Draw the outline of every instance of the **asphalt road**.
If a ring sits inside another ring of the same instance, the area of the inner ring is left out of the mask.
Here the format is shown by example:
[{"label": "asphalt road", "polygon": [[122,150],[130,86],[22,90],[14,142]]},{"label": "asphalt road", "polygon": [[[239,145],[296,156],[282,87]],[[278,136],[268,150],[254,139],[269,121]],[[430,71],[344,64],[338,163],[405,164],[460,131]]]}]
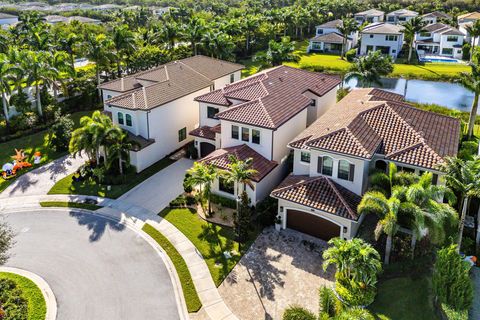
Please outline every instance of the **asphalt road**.
[{"label": "asphalt road", "polygon": [[91,320],[144,319],[179,319],[173,288],[168,272],[162,260],[151,246],[137,234],[128,228],[107,219],[92,215],[66,210],[39,210],[30,212],[12,213],[5,215],[6,220],[18,234],[12,256],[5,266],[17,267],[36,273],[45,279],[52,289],[56,297],[58,307],[57,320],[87,319]]}]

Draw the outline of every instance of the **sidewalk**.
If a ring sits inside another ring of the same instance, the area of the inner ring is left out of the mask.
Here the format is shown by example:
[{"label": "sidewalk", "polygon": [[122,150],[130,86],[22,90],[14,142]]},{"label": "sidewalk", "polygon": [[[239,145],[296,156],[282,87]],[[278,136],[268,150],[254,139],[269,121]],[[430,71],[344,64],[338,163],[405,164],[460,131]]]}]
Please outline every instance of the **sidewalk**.
[{"label": "sidewalk", "polygon": [[20,176],[9,186],[2,192],[0,194],[0,199],[5,198],[19,196],[41,195],[46,194],[54,186],[56,182],[76,171],[78,167],[85,162],[85,158],[78,156],[75,159],[70,156],[64,156]]},{"label": "sidewalk", "polygon": [[124,201],[119,199],[115,200],[98,197],[84,196],[60,195],[31,195],[33,196],[13,197],[3,199],[0,203],[0,213],[17,210],[23,210],[31,208],[38,208],[41,201],[55,201],[82,202],[88,199],[95,199],[102,208],[95,211],[96,214],[117,219],[123,222],[141,229],[145,223],[150,224],[164,235],[175,247],[184,259],[191,274],[196,289],[203,306],[200,312],[207,315],[208,319],[217,320],[239,320],[231,311],[221,297],[214,283],[204,259],[187,237],[182,233],[173,225],[153,212],[141,206]]}]

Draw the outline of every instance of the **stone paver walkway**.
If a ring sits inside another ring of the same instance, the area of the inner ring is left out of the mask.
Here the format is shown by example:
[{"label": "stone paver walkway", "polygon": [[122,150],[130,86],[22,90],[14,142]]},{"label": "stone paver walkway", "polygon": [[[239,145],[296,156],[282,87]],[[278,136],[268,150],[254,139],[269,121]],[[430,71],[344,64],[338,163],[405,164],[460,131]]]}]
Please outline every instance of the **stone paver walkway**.
[{"label": "stone paver walkway", "polygon": [[88,199],[94,199],[103,207],[94,213],[108,217],[112,217],[137,228],[141,229],[145,223],[150,224],[162,233],[175,247],[184,259],[191,274],[196,289],[203,306],[201,312],[202,317],[208,316],[207,319],[218,320],[238,320],[223,300],[218,291],[214,283],[204,259],[187,237],[168,221],[162,218],[153,212],[141,206],[118,199],[117,200],[101,198],[100,197],[63,195],[44,195],[42,196],[24,196],[20,198],[12,197],[4,199],[0,202],[0,212],[6,212],[16,210],[22,210],[32,208],[38,208],[41,201],[57,201],[82,202]]},{"label": "stone paver walkway", "polygon": [[322,252],[327,246],[326,242],[292,230],[283,230],[279,233],[273,228],[268,228],[263,231],[220,286],[219,291],[226,303],[241,320],[276,319],[281,319],[284,310],[291,305],[299,305],[317,313],[319,303],[318,290],[321,285],[332,286],[334,279],[332,270],[323,271],[322,264]]},{"label": "stone paver walkway", "polygon": [[193,161],[185,158],[182,158],[154,175],[132,189],[120,197],[119,200],[140,206],[153,212],[157,213],[167,207],[170,201],[174,199],[179,195],[184,192],[183,187],[183,181],[186,171],[193,165]]},{"label": "stone paver walkway", "polygon": [[76,171],[78,167],[84,163],[86,159],[80,156],[73,158],[70,156],[64,156],[18,177],[15,181],[2,192],[0,194],[0,198],[29,195],[42,195],[47,194],[49,190],[53,187],[55,183],[70,174]]}]

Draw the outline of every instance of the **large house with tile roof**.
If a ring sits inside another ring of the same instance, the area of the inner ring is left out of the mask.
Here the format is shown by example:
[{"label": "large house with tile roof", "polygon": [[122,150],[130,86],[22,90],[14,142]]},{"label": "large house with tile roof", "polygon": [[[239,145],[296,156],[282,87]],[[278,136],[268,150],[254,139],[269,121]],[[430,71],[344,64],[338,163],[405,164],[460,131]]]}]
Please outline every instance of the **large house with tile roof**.
[{"label": "large house with tile roof", "polygon": [[198,55],[193,57],[171,62],[151,69],[105,83],[100,85],[104,101],[104,111],[112,117],[113,122],[130,133],[131,138],[138,142],[141,146],[130,152],[131,163],[135,166],[137,171],[141,171],[173,152],[181,148],[193,139],[187,133],[194,129],[199,120],[198,105],[194,98],[239,80],[241,76],[242,65]]},{"label": "large house with tile roof", "polygon": [[434,174],[434,183],[439,183],[439,177],[443,174],[436,168],[445,157],[457,155],[460,136],[460,123],[458,119],[418,109],[406,103],[400,95],[377,89],[355,89],[333,107],[329,109],[317,120],[288,144],[294,151],[293,173],[271,192],[271,196],[278,199],[278,214],[282,221],[282,228],[292,228],[326,240],[339,236],[346,239],[354,237],[363,218],[357,212],[357,207],[363,194],[367,188],[369,172],[373,169],[388,171],[388,163],[394,162],[400,170],[419,173],[429,171]]},{"label": "large house with tile roof", "polygon": [[419,15],[418,14],[418,13],[414,11],[406,9],[400,9],[391,12],[386,15],[386,22],[392,24],[401,24],[406,22]]},{"label": "large house with tile roof", "polygon": [[[219,89],[199,96],[195,99],[199,104],[200,121],[198,127],[189,133],[195,138],[195,145],[203,161],[226,170],[231,154],[242,160],[253,158],[252,166],[258,173],[253,177],[254,189],[244,186],[253,205],[265,198],[287,173],[287,159],[291,151],[286,144],[333,106],[336,100],[336,93],[341,80],[337,77],[284,66],[280,66],[265,71]],[[213,183],[212,192],[226,197],[235,198],[236,188],[219,179]]]},{"label": "large house with tile roof", "polygon": [[402,49],[404,37],[403,32],[403,26],[399,25],[382,22],[378,23],[373,23],[365,27],[361,32],[361,37],[359,53],[361,55],[365,55],[370,51],[380,51],[384,54],[387,54],[391,56],[395,59]]},{"label": "large house with tile roof", "polygon": [[[344,25],[342,19],[337,19],[325,23],[321,25],[316,26],[316,35],[309,40],[309,45],[306,52],[316,52],[337,53],[341,53],[342,47],[344,42],[344,38],[338,28]],[[358,32],[354,31],[347,38],[345,51],[347,51],[356,45],[358,36]]]},{"label": "large house with tile roof", "polygon": [[442,23],[429,24],[420,32],[415,35],[415,40],[414,44],[416,49],[420,56],[426,54],[431,54],[445,56],[460,59],[462,58],[462,48],[465,36],[462,32],[455,28]]},{"label": "large house with tile roof", "polygon": [[385,13],[382,11],[375,9],[371,9],[364,11],[355,13],[354,16],[355,21],[360,25],[362,25],[365,23],[372,23],[383,22],[384,20]]},{"label": "large house with tile roof", "polygon": [[432,11],[434,12],[427,13],[421,16],[423,21],[428,25],[431,24],[435,24],[441,22],[450,21],[452,18],[452,16],[446,13],[439,11]]}]

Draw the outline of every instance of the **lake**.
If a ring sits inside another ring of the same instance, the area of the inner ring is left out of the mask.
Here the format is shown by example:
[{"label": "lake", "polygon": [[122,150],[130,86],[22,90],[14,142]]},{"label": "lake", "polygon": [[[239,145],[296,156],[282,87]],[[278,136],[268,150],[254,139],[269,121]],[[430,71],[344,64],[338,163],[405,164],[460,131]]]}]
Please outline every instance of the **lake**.
[{"label": "lake", "polygon": [[[471,106],[474,96],[473,92],[469,91],[459,84],[455,83],[442,82],[419,80],[408,80],[400,78],[384,78],[381,80],[382,86],[374,85],[377,87],[403,95],[407,101],[422,103],[436,104],[453,109],[457,109],[463,111],[470,111]],[[357,79],[351,79],[343,85],[353,88],[357,87],[358,83]]]}]

